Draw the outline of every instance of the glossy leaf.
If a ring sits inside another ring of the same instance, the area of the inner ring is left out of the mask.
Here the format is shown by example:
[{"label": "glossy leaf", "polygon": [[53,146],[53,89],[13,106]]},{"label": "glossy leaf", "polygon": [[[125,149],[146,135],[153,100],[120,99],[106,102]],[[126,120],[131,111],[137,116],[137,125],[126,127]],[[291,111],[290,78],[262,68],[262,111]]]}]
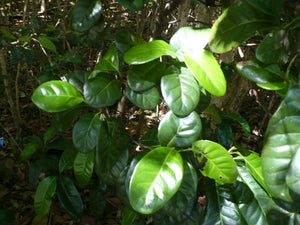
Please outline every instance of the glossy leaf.
[{"label": "glossy leaf", "polygon": [[199,138],[201,134],[202,126],[201,120],[199,116],[196,112],[192,112],[192,113],[185,117],[178,117],[170,110],[163,118],[160,122],[158,129],[158,139],[161,145],[171,147],[178,147],[182,148],[190,146],[193,142]]},{"label": "glossy leaf", "polygon": [[284,80],[282,77],[283,75],[277,65],[272,65],[263,67],[256,63],[252,61],[247,61],[245,62],[241,62],[236,65],[236,69],[239,74],[253,82],[264,84],[266,83],[283,82]]},{"label": "glossy leaf", "polygon": [[156,148],[159,144],[158,137],[157,138],[158,133],[158,129],[156,128],[152,128],[150,129],[143,135],[141,139],[141,143],[146,146],[151,147],[156,146]]},{"label": "glossy leaf", "polygon": [[129,200],[134,210],[144,214],[150,214],[158,210],[169,200],[174,196],[181,184],[183,175],[183,162],[179,153],[174,149],[166,147],[160,147],[155,149],[154,149],[145,155],[137,164],[131,177],[129,189]]},{"label": "glossy leaf", "polygon": [[138,35],[132,31],[128,30],[122,30],[115,35],[115,43],[118,49],[123,53],[124,53],[129,50],[132,46],[144,43],[145,41]]},{"label": "glossy leaf", "polygon": [[168,215],[173,216],[177,216],[185,212],[189,206],[191,202],[195,199],[197,190],[198,178],[197,173],[193,166],[189,163],[185,161],[184,162],[184,172],[182,182],[178,190],[174,196],[163,206],[162,210]]},{"label": "glossy leaf", "polygon": [[52,122],[53,126],[55,127],[58,132],[62,132],[66,131],[71,128],[75,119],[76,119],[80,112],[81,112],[87,108],[89,107],[85,104],[79,104],[67,110],[53,114],[52,119],[53,119]]},{"label": "glossy leaf", "polygon": [[87,71],[81,70],[77,70],[69,74],[69,83],[76,87],[79,92],[83,93],[83,87],[84,83],[88,80],[89,72]]},{"label": "glossy leaf", "polygon": [[87,103],[91,106],[95,108],[100,108],[110,106],[116,103],[121,96],[122,95],[121,90],[121,82],[118,80],[114,80],[111,76],[107,74],[108,75],[101,75],[94,78],[89,79],[84,85],[84,97]]},{"label": "glossy leaf", "polygon": [[124,61],[129,64],[143,64],[149,62],[158,58],[162,56],[170,56],[174,58],[176,57],[176,54],[169,44],[162,40],[154,40],[156,41],[149,42],[143,43],[145,44],[136,45],[127,51],[124,56]]},{"label": "glossy leaf", "polygon": [[[266,64],[285,63],[287,63],[288,59],[288,54],[286,49],[287,41],[286,32],[283,30],[276,30],[266,36],[264,40],[260,43],[256,50],[256,51],[255,55],[257,59]],[[277,2],[281,2],[283,1],[279,1]]]},{"label": "glossy leaf", "polygon": [[127,78],[128,86],[133,90],[139,92],[146,91],[158,84],[165,70],[166,65],[157,61],[152,61],[147,63],[139,65],[134,65],[130,66],[130,67],[127,74]]},{"label": "glossy leaf", "polygon": [[205,164],[203,168],[200,170],[203,175],[213,179],[219,183],[234,183],[238,175],[236,163],[235,162],[228,151],[224,147],[217,143],[211,141],[205,140],[201,140],[193,143],[193,150],[200,164],[204,160]]},{"label": "glossy leaf", "polygon": [[210,29],[206,28],[207,29],[194,29],[191,27],[182,27],[174,34],[170,40],[170,45],[174,50],[176,53],[177,57],[180,61],[184,61],[184,55],[194,51],[201,51],[207,45],[209,41]]},{"label": "glossy leaf", "polygon": [[107,186],[101,181],[97,179],[90,189],[90,204],[91,210],[94,215],[94,218],[98,221],[100,220],[103,215],[105,208],[106,205],[105,194]]},{"label": "glossy leaf", "polygon": [[132,225],[135,218],[137,214],[137,213],[133,211],[126,207],[124,208],[124,212],[122,220],[121,225]]},{"label": "glossy leaf", "polygon": [[80,195],[71,178],[70,178],[66,176],[59,176],[57,182],[57,196],[62,207],[64,208],[71,218],[76,220],[80,218],[83,212],[83,203]]},{"label": "glossy leaf", "polygon": [[101,121],[99,117],[99,115],[93,113],[89,113],[84,115],[75,123],[72,133],[72,138],[74,145],[78,151],[85,154],[91,152],[96,146],[96,145],[98,138],[98,132],[101,125]]},{"label": "glossy leaf", "polygon": [[114,71],[118,72],[120,76],[119,67],[119,59],[117,49],[115,45],[113,44],[111,44],[109,48],[98,64],[95,66],[94,71],[99,71],[103,72]]},{"label": "glossy leaf", "polygon": [[213,54],[205,50],[202,51],[194,52],[184,55],[184,60],[186,64],[191,71],[194,75],[202,87],[212,94],[219,97],[224,95],[226,91],[226,81],[223,73],[218,63],[214,57]]},{"label": "glossy leaf", "polygon": [[257,83],[256,85],[261,88],[268,90],[276,90],[274,91],[282,90],[288,87],[289,83],[286,81],[282,81],[284,82],[267,83],[261,84],[262,83]]},{"label": "glossy leaf", "polygon": [[131,89],[128,87],[126,87],[125,91],[126,95],[131,102],[138,107],[142,109],[149,109],[147,110],[153,109],[157,106],[160,100],[160,96],[159,92],[156,87],[152,87],[152,88],[144,92],[136,92]]},{"label": "glossy leaf", "polygon": [[78,182],[82,187],[86,186],[89,182],[91,178],[93,173],[94,163],[94,151],[92,151],[86,154],[80,152],[78,153],[77,154],[74,160],[74,173],[75,177]]},{"label": "glossy leaf", "polygon": [[41,84],[34,92],[32,96],[32,100],[36,106],[45,111],[50,112],[59,112],[70,109],[75,106],[79,104],[83,101],[83,98],[78,90],[72,85],[67,82],[63,81],[59,81],[55,80],[56,81],[51,81]]},{"label": "glossy leaf", "polygon": [[207,93],[203,87],[200,87],[200,99],[197,106],[196,105],[195,111],[199,114],[201,114],[209,105],[211,101],[211,96],[208,92]]},{"label": "glossy leaf", "polygon": [[36,191],[34,199],[34,207],[35,211],[39,217],[42,217],[47,214],[50,208],[52,202],[52,198],[55,193],[56,189],[57,181],[57,177],[55,176],[51,176],[44,178],[39,184]]},{"label": "glossy leaf", "polygon": [[43,47],[52,51],[57,54],[57,50],[56,47],[52,41],[46,36],[41,36],[37,37],[37,38],[39,42]]},{"label": "glossy leaf", "polygon": [[75,149],[70,149],[72,150],[65,150],[61,156],[59,160],[59,171],[61,174],[64,170],[68,170],[73,168],[74,160],[76,156],[77,151],[76,153]]},{"label": "glossy leaf", "polygon": [[134,10],[138,10],[142,9],[142,8],[144,5],[145,0],[117,0],[119,3],[129,9]]},{"label": "glossy leaf", "polygon": [[300,196],[299,170],[300,150],[300,118],[299,114],[300,108],[300,87],[294,87],[289,92],[286,97],[270,120],[268,126],[265,136],[264,144],[262,155],[262,167],[263,175],[266,184],[276,197],[292,203],[293,198]]},{"label": "glossy leaf", "polygon": [[232,144],[232,134],[233,134],[231,125],[228,121],[224,120],[223,119],[222,123],[218,124],[217,127],[217,131],[218,143],[227,148],[229,148]]},{"label": "glossy leaf", "polygon": [[196,107],[199,101],[200,95],[200,91],[199,86],[192,73],[186,68],[182,67],[179,70],[173,67],[166,70],[166,75],[162,77],[161,82],[161,89],[163,97],[169,107],[173,112],[175,114],[179,116],[186,116],[190,114]]},{"label": "glossy leaf", "polygon": [[252,6],[246,1],[240,1],[231,5],[231,6],[224,10],[222,14],[213,25],[210,36],[210,48],[213,52],[218,53],[223,53],[229,51],[238,46],[249,38],[253,35],[255,31],[264,29],[268,29],[273,28],[279,25],[279,17],[274,19],[274,16],[270,16],[263,13]]},{"label": "glossy leaf", "polygon": [[250,125],[248,124],[247,120],[240,115],[241,114],[233,113],[229,113],[228,115],[227,113],[225,117],[230,118],[236,121],[241,125],[245,132],[246,131],[249,135],[251,132]]},{"label": "glossy leaf", "polygon": [[258,10],[262,11],[262,12],[271,16],[275,16],[279,17],[283,9],[283,1],[273,0],[248,0],[247,2]]},{"label": "glossy leaf", "polygon": [[101,17],[102,8],[100,0],[79,0],[74,7],[71,12],[71,21],[73,30],[80,32],[84,32],[88,30],[95,24],[96,24]]}]

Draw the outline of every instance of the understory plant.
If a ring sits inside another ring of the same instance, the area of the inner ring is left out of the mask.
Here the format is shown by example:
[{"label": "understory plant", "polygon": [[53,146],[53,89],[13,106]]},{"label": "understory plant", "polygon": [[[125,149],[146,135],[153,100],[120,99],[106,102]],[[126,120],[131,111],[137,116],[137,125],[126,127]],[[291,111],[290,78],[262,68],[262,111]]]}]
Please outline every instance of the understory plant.
[{"label": "understory plant", "polygon": [[[38,185],[35,196],[34,205],[37,215],[42,216],[48,214],[55,193],[61,205],[74,220],[80,219],[84,211],[84,205],[77,187],[90,187],[91,209],[96,218],[100,219],[105,208],[105,194],[108,190],[124,203],[123,224],[146,224],[146,217],[151,218],[154,224],[300,224],[299,201],[300,114],[299,58],[295,35],[300,27],[300,15],[288,19],[285,1],[265,0],[244,0],[230,5],[215,22],[212,28],[196,29],[185,27],[178,29],[169,41],[157,40],[147,42],[133,32],[127,30],[118,32],[103,56],[91,71],[76,70],[58,80],[43,82],[33,93],[32,100],[36,106],[45,111],[53,113],[53,122],[42,140],[29,143],[21,154],[21,159],[28,160],[42,148],[46,154],[32,163],[30,167],[30,184],[34,186],[42,170],[46,170],[48,175]],[[262,154],[240,147],[232,137],[232,128],[236,122],[249,134],[250,128],[244,118],[237,114],[216,113],[219,121],[208,119],[212,108],[209,104],[211,95],[222,97],[226,92],[227,83],[223,71],[213,53],[222,54],[239,46],[249,39],[256,41],[255,57],[250,61],[235,64],[236,71],[262,88],[276,91],[282,98],[282,102],[268,123]],[[133,140],[126,129],[125,116],[110,116],[109,109],[115,109],[124,97],[141,110],[154,110],[163,101],[168,109],[159,122],[159,126],[148,130],[144,135]],[[71,13],[73,34],[83,43],[97,39],[103,30],[102,6],[99,0],[79,0]],[[145,1],[120,1],[121,4],[134,10],[140,9]],[[66,133],[71,129],[73,139],[59,138],[59,133]],[[210,127],[215,122],[218,130],[216,136]],[[137,144],[142,151],[132,151]]]}]

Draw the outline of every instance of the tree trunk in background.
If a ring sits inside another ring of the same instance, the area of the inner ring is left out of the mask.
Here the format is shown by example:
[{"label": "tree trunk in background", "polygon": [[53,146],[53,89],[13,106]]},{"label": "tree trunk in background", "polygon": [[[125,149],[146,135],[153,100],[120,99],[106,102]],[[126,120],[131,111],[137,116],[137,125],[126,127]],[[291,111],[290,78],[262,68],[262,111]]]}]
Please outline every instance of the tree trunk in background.
[{"label": "tree trunk in background", "polygon": [[178,18],[179,22],[178,26],[181,27],[187,26],[189,12],[191,7],[191,0],[183,0],[185,1],[181,1],[181,3],[178,8],[178,16],[179,16]]}]

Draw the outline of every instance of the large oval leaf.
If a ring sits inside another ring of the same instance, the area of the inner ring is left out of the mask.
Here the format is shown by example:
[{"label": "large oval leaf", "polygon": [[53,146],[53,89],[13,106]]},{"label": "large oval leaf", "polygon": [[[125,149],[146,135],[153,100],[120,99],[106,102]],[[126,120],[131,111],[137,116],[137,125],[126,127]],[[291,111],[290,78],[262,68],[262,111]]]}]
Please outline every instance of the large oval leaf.
[{"label": "large oval leaf", "polygon": [[199,163],[205,163],[204,167],[200,170],[203,175],[209,177],[213,179],[219,183],[234,183],[236,179],[238,174],[237,167],[235,162],[228,151],[224,147],[217,143],[211,141],[205,140],[201,140],[193,143],[193,150],[197,159],[198,159]]},{"label": "large oval leaf", "polygon": [[84,115],[75,123],[72,133],[72,138],[74,145],[80,153],[88,153],[92,151],[96,146],[96,145],[98,138],[98,132],[100,128],[101,124],[101,121],[98,114],[89,113]]},{"label": "large oval leaf", "polygon": [[66,211],[70,216],[71,218],[76,220],[80,218],[83,212],[83,203],[80,195],[71,178],[70,178],[66,176],[60,176],[57,181],[58,181],[57,186],[57,196],[61,205]]},{"label": "large oval leaf", "polygon": [[48,112],[59,112],[70,109],[75,106],[79,104],[83,101],[83,98],[79,91],[72,85],[69,83],[64,81],[60,81],[54,80],[56,81],[52,81],[46,82],[40,85],[34,92],[32,96],[32,101],[41,109]]},{"label": "large oval leaf", "polygon": [[288,201],[293,201],[293,197],[300,197],[299,167],[300,153],[300,87],[294,87],[289,92],[286,97],[270,120],[268,126],[265,136],[265,143],[262,154],[262,167],[263,175],[266,184],[276,197]]},{"label": "large oval leaf", "polygon": [[36,191],[34,199],[34,207],[35,211],[39,217],[42,217],[47,214],[50,208],[52,201],[51,199],[55,193],[56,189],[57,182],[57,177],[55,176],[51,176],[47,177],[40,182]]},{"label": "large oval leaf", "polygon": [[76,87],[82,94],[83,92],[83,87],[84,83],[88,80],[88,75],[89,77],[90,72],[83,70],[76,70],[69,74],[69,83]]},{"label": "large oval leaf", "polygon": [[144,43],[145,41],[138,35],[132,31],[128,30],[121,30],[123,31],[119,31],[115,36],[115,43],[118,49],[123,53],[124,53],[129,50],[132,46]]},{"label": "large oval leaf", "polygon": [[185,161],[184,162],[184,172],[182,182],[176,194],[163,206],[162,210],[168,215],[173,216],[177,216],[185,212],[190,204],[195,198],[197,190],[198,179],[196,170],[194,168],[191,164]]},{"label": "large oval leaf", "polygon": [[130,181],[129,192],[129,197],[130,203],[135,210],[144,214],[150,214],[161,208],[177,191],[182,181],[183,173],[183,162],[179,153],[175,149],[164,147],[159,147],[146,154],[138,163],[135,168]]},{"label": "large oval leaf", "polygon": [[126,95],[131,102],[135,105],[142,109],[149,109],[147,110],[154,109],[158,104],[160,99],[160,95],[156,87],[152,87],[152,88],[144,92],[136,92],[134,91],[128,87],[125,90]]},{"label": "large oval leaf", "polygon": [[236,69],[239,74],[248,79],[254,82],[262,84],[269,83],[279,82],[283,82],[285,80],[282,78],[283,74],[280,70],[280,69],[277,64],[273,65],[265,66],[263,67],[256,63],[252,61],[247,61],[245,62],[241,62],[236,65]]},{"label": "large oval leaf", "polygon": [[179,69],[172,67],[167,70],[166,73],[167,75],[163,76],[161,80],[161,88],[163,97],[169,107],[173,112],[175,114],[179,116],[186,116],[190,114],[196,107],[199,101],[200,95],[200,89],[198,83],[195,79],[192,73],[186,68],[182,67]]},{"label": "large oval leaf", "polygon": [[84,97],[87,103],[91,106],[97,108],[105,107],[110,106],[116,103],[118,99],[122,96],[121,89],[121,83],[119,80],[115,80],[108,74],[101,74],[101,75],[94,78],[89,79],[84,85]]},{"label": "large oval leaf", "polygon": [[185,117],[178,117],[170,110],[163,118],[160,122],[158,129],[158,139],[161,145],[171,147],[178,147],[182,148],[190,146],[193,142],[199,138],[201,134],[202,126],[201,120],[199,116],[195,111]]},{"label": "large oval leaf", "polygon": [[176,53],[177,57],[180,61],[184,61],[184,57],[183,56],[187,53],[194,51],[200,51],[206,46],[209,41],[210,29],[194,29],[191,27],[182,27],[174,34],[170,40],[170,45],[174,50]]},{"label": "large oval leaf", "polygon": [[151,62],[139,65],[132,65],[129,69],[127,75],[127,79],[128,85],[132,90],[137,91],[139,92],[148,90],[156,85],[160,80],[162,75],[163,75],[166,65],[157,61],[151,61]]},{"label": "large oval leaf", "polygon": [[281,13],[283,9],[283,1],[273,0],[248,0],[247,2],[258,10],[260,10],[264,13],[273,16],[280,16]]},{"label": "large oval leaf", "polygon": [[80,32],[84,32],[88,30],[95,24],[96,24],[101,17],[101,13],[102,9],[101,2],[100,0],[81,0],[76,3],[76,4],[71,13],[72,28],[76,31]]},{"label": "large oval leaf", "polygon": [[213,25],[210,36],[210,49],[214,52],[219,53],[223,53],[229,51],[233,48],[238,46],[252,36],[254,32],[258,30],[267,29],[275,27],[279,25],[279,17],[274,19],[274,16],[270,16],[263,13],[252,6],[246,1],[240,1],[233,4],[222,13],[222,14]]},{"label": "large oval leaf", "polygon": [[205,50],[202,51],[194,52],[184,55],[184,60],[186,64],[202,86],[209,92],[214,95],[219,97],[224,95],[226,91],[226,81],[223,73],[218,63],[214,57],[213,54]]},{"label": "large oval leaf", "polygon": [[162,40],[154,40],[156,41],[148,42],[143,44],[137,45],[133,47],[126,52],[124,56],[124,61],[129,64],[143,64],[147,62],[151,61],[165,55],[168,55],[174,58],[176,57],[176,54],[169,44]]},{"label": "large oval leaf", "polygon": [[78,182],[82,187],[86,186],[89,182],[92,176],[94,164],[94,151],[89,152],[91,153],[86,154],[80,153],[82,152],[77,153],[77,154],[74,161],[74,173],[75,177]]}]

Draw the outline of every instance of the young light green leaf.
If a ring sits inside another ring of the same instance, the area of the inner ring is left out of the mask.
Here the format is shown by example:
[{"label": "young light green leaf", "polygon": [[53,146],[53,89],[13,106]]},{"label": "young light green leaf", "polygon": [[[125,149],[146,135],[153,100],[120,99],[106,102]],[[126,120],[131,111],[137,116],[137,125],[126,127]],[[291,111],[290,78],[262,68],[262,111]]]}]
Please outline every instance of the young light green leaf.
[{"label": "young light green leaf", "polygon": [[201,86],[209,92],[214,95],[219,97],[224,95],[226,91],[226,81],[223,73],[218,63],[214,57],[213,54],[205,50],[202,51],[194,52],[184,55],[184,60],[186,64],[191,71],[199,82]]},{"label": "young light green leaf", "polygon": [[160,99],[160,95],[156,87],[152,87],[152,88],[144,92],[136,92],[134,91],[128,87],[126,87],[125,91],[126,95],[131,102],[135,105],[142,109],[154,109],[158,104]]},{"label": "young light green leaf", "polygon": [[63,81],[59,81],[55,80],[56,81],[49,81],[40,85],[34,92],[32,96],[32,100],[36,106],[45,111],[50,112],[59,112],[67,110],[79,104],[83,101],[83,98],[78,90],[74,86],[67,82]]},{"label": "young light green leaf", "polygon": [[115,45],[113,44],[111,44],[109,48],[103,57],[100,61],[95,67],[93,71],[105,72],[112,71],[116,71],[121,76],[119,69],[119,59],[117,49]]},{"label": "young light green leaf", "polygon": [[223,53],[229,51],[238,46],[252,36],[254,32],[258,30],[274,28],[274,27],[279,26],[280,17],[276,18],[275,19],[273,15],[271,16],[265,14],[250,5],[248,1],[240,1],[231,5],[231,6],[224,10],[222,14],[213,25],[210,35],[210,48],[213,52],[218,53]]},{"label": "young light green leaf", "polygon": [[41,36],[37,37],[37,38],[39,42],[43,47],[52,51],[57,54],[57,50],[55,45],[54,44],[48,37],[44,36]]},{"label": "young light green leaf", "polygon": [[55,176],[51,176],[44,178],[39,184],[35,194],[34,201],[34,207],[35,211],[39,217],[42,217],[47,214],[50,208],[52,201],[51,199],[55,193],[56,189],[57,181],[57,177]]},{"label": "young light green leaf", "polygon": [[195,155],[200,164],[201,163],[205,162],[204,167],[200,170],[203,175],[213,179],[219,183],[234,183],[238,175],[237,166],[235,162],[228,151],[224,147],[217,143],[211,141],[205,140],[201,140],[193,143],[192,147]]},{"label": "young light green leaf", "polygon": [[134,46],[125,53],[124,57],[124,61],[129,64],[143,64],[151,61],[165,55],[171,56],[172,58],[176,58],[176,54],[169,44],[162,40],[154,40],[156,41],[148,42],[143,44],[137,45]]},{"label": "young light green leaf", "polygon": [[129,197],[130,203],[134,210],[144,214],[149,214],[153,213],[159,209],[169,200],[174,196],[181,184],[183,175],[183,162],[179,153],[174,149],[166,147],[160,147],[155,149],[154,149],[145,155],[137,164],[131,177],[129,189]]},{"label": "young light green leaf", "polygon": [[166,114],[165,114],[163,118],[160,122],[158,129],[158,139],[161,145],[171,147],[177,147],[184,148],[189,146],[200,137],[202,129],[202,125],[201,120],[198,114],[194,111],[185,117],[177,117],[171,110]]},{"label": "young light green leaf", "polygon": [[137,213],[133,211],[126,207],[125,206],[122,220],[121,225],[132,225],[137,214]]},{"label": "young light green leaf", "polygon": [[92,176],[94,164],[94,156],[95,151],[92,151],[86,154],[79,152],[77,154],[74,161],[74,174],[76,179],[82,187],[86,186],[89,182]]},{"label": "young light green leaf", "polygon": [[98,132],[100,128],[101,124],[101,121],[98,114],[90,113],[83,115],[75,124],[72,133],[72,138],[74,145],[79,152],[86,154],[92,151],[96,146],[96,144],[98,140]]},{"label": "young light green leaf", "polygon": [[209,41],[210,30],[209,28],[203,29],[194,29],[191,27],[182,27],[174,34],[170,40],[170,45],[174,50],[176,53],[177,57],[180,61],[184,61],[184,55],[194,51],[202,51]]},{"label": "young light green leaf", "polygon": [[[295,198],[300,196],[299,168],[300,152],[300,118],[299,114],[300,108],[300,88],[297,86],[290,90],[284,100],[270,120],[265,135],[265,142],[262,154],[262,170],[264,179],[266,184],[276,197],[284,200],[290,202]],[[293,196],[290,196],[292,192]]]},{"label": "young light green leaf", "polygon": [[161,87],[162,95],[166,103],[173,112],[175,114],[179,116],[186,116],[190,114],[196,107],[199,101],[200,95],[200,91],[198,83],[195,79],[192,73],[186,68],[182,67],[179,69],[172,67],[166,71],[166,75],[162,77],[161,82]]}]

